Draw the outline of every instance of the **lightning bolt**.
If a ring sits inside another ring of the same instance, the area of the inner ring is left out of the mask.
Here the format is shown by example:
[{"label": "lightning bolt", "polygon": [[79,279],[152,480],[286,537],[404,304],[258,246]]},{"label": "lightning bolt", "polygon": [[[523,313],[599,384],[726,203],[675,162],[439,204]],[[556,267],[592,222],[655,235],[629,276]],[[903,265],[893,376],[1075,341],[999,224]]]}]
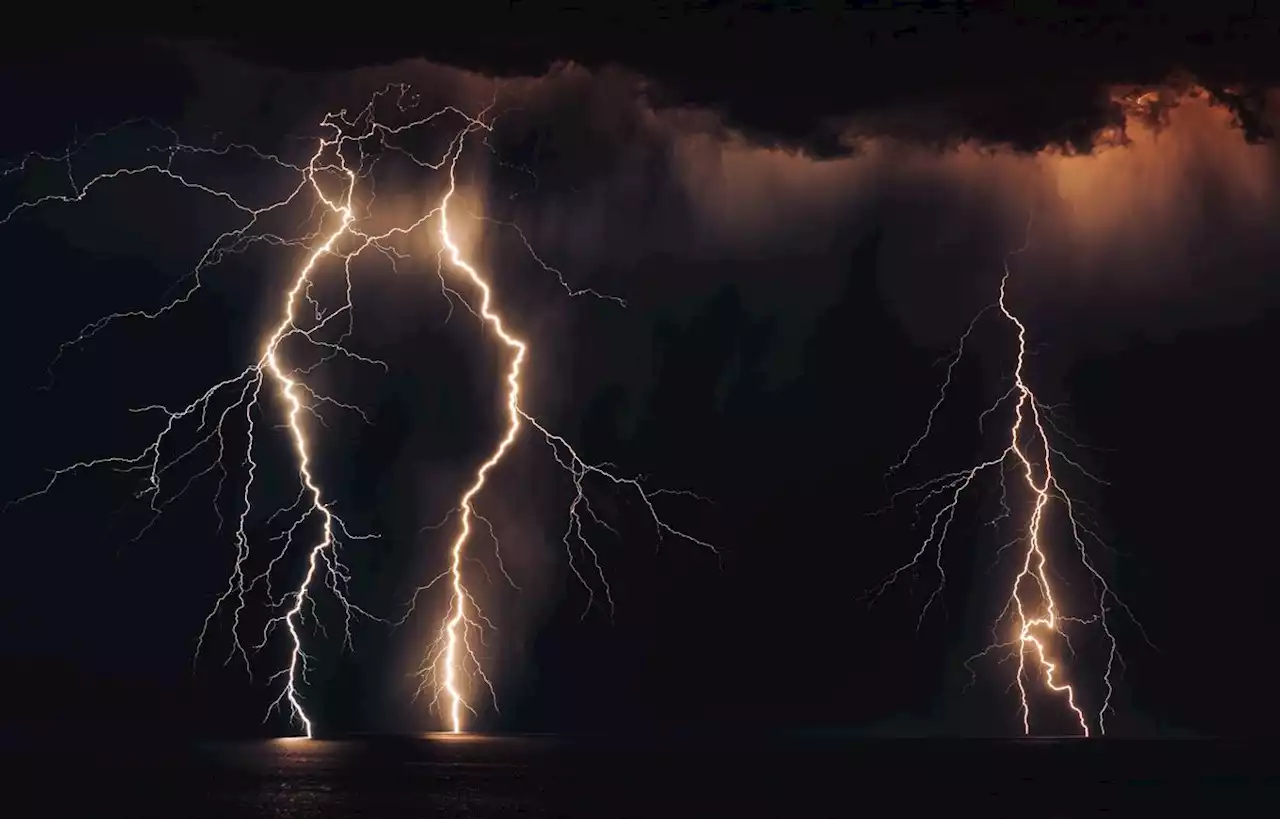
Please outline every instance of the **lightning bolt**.
[{"label": "lightning bolt", "polygon": [[[0,227],[39,206],[80,203],[94,189],[137,176],[154,175],[228,204],[242,217],[239,226],[218,235],[175,287],[176,293],[156,309],[115,312],[92,322],[59,349],[50,366],[50,382],[62,357],[123,320],[155,320],[191,302],[203,286],[202,276],[225,259],[259,245],[303,250],[305,256],[282,295],[280,317],[262,344],[260,357],[237,374],[219,381],[178,409],[152,404],[133,411],[162,415],[156,436],[137,453],[82,460],[53,472],[45,485],[7,504],[5,508],[48,494],[61,481],[83,471],[103,467],[143,476],[136,498],[146,501],[150,518],[133,540],[139,540],[173,503],[201,478],[217,472],[213,504],[219,531],[224,527],[221,498],[229,474],[228,431],[237,418],[245,429],[244,476],[233,538],[236,556],[224,591],[217,597],[196,639],[196,661],[217,616],[230,612],[231,645],[223,664],[239,658],[251,676],[250,652],[262,652],[280,627],[287,635],[287,661],[267,679],[281,687],[266,716],[283,709],[312,738],[315,722],[304,707],[303,687],[313,658],[306,650],[303,628],[309,619],[324,634],[316,609],[319,583],[329,591],[343,612],[342,648],[352,648],[352,621],[356,616],[394,626],[409,620],[422,593],[447,576],[450,588],[448,611],[422,670],[423,688],[434,685],[433,707],[443,696],[452,732],[463,731],[462,711],[477,712],[467,699],[469,678],[483,680],[496,707],[496,696],[473,643],[492,627],[466,584],[463,569],[475,524],[493,525],[475,510],[475,501],[526,423],[539,431],[574,487],[564,539],[572,572],[588,591],[587,612],[597,592],[574,558],[586,553],[612,612],[613,596],[584,522],[617,531],[593,512],[585,483],[588,476],[636,492],[659,535],[675,535],[718,553],[712,545],[665,524],[653,502],[659,494],[699,497],[687,491],[647,489],[641,479],[617,475],[607,464],[586,463],[564,438],[552,432],[522,407],[521,374],[530,348],[510,332],[495,307],[491,284],[464,256],[450,229],[450,205],[458,189],[457,170],[470,134],[492,133],[496,117],[487,119],[498,98],[474,117],[452,106],[390,125],[378,119],[378,106],[389,100],[398,116],[414,111],[419,101],[406,84],[391,83],[352,116],[344,109],[323,116],[314,152],[302,163],[240,143],[196,145],[182,141],[173,129],[149,120],[132,120],[73,144],[62,155],[30,154],[0,174],[5,179],[44,163],[64,168],[67,190],[21,201],[0,217]],[[352,534],[326,495],[314,467],[317,440],[307,420],[327,426],[321,407],[348,410],[369,421],[359,407],[320,392],[310,384],[317,370],[339,359],[388,369],[388,363],[359,354],[345,346],[354,333],[353,262],[367,253],[380,255],[393,269],[412,256],[398,245],[435,219],[440,246],[436,270],[451,316],[455,302],[464,305],[510,350],[506,431],[455,506],[461,522],[443,573],[415,590],[402,617],[394,620],[373,614],[350,599],[351,573],[339,554],[344,542],[376,538],[376,534]],[[264,524],[280,528],[272,540],[282,544],[264,563],[250,547],[249,530],[258,478],[257,422],[268,414],[264,387],[278,397],[293,455],[298,494],[291,505],[272,511]],[[372,174],[380,154],[397,154],[424,170],[447,173],[447,188],[434,207],[411,220],[379,231]],[[247,156],[297,178],[285,197],[260,205],[251,204],[177,166],[186,158],[216,159],[233,155]],[[112,169],[85,179],[77,175],[77,159],[91,146],[136,126],[164,134],[160,161]],[[412,130],[442,124],[451,118],[460,122],[441,157],[425,160],[401,145],[398,138]],[[306,552],[302,576],[289,591],[277,595],[272,586],[305,523],[320,529]],[[324,263],[340,262],[344,282],[342,301],[325,305],[315,294],[316,277]],[[570,296],[588,295],[626,305],[622,299],[570,285],[562,273],[542,260],[517,225],[476,217],[514,230],[537,265],[555,276]],[[252,593],[261,588],[269,615],[256,642],[242,638]],[[289,236],[266,229],[267,223],[302,207],[309,232]],[[173,491],[166,489],[177,466],[212,447],[214,457]],[[444,268],[444,258],[480,296],[477,309],[451,284]],[[494,537],[497,565],[514,588],[507,573]],[[181,443],[184,430],[194,441]],[[494,152],[486,136],[480,144]]]},{"label": "lightning bolt", "polygon": [[[1018,474],[1030,500],[1025,525],[1018,536],[998,549],[997,562],[1007,549],[1021,546],[1021,556],[1004,605],[991,627],[992,642],[964,663],[976,680],[973,664],[980,659],[1003,652],[1003,659],[1016,658],[1017,668],[1011,688],[1017,687],[1023,733],[1031,734],[1032,702],[1029,684],[1036,676],[1050,694],[1060,699],[1082,736],[1090,736],[1092,724],[1105,735],[1107,714],[1112,712],[1114,665],[1124,663],[1108,613],[1118,606],[1147,637],[1129,607],[1117,596],[1090,557],[1089,542],[1105,546],[1095,529],[1087,525],[1081,504],[1065,492],[1054,465],[1063,464],[1096,481],[1096,477],[1054,445],[1054,435],[1073,442],[1055,420],[1054,407],[1040,402],[1030,385],[1026,369],[1029,354],[1027,327],[1009,305],[1008,291],[1013,259],[1030,248],[1034,213],[1029,213],[1022,245],[1004,256],[998,299],[974,316],[947,362],[944,379],[923,430],[888,474],[901,470],[930,437],[936,417],[947,398],[957,366],[979,321],[993,312],[1014,330],[1016,355],[1008,389],[977,418],[980,432],[989,416],[1011,406],[1012,412],[1002,449],[988,459],[894,493],[891,503],[904,496],[915,495],[917,516],[933,508],[927,534],[914,555],[867,594],[875,600],[906,573],[916,571],[932,550],[938,581],[920,612],[917,629],[946,584],[942,547],[963,496],[985,473],[999,473],[1001,513],[989,523],[994,526],[1012,515],[1005,472]],[[1054,582],[1046,520],[1051,507],[1056,504],[1063,509],[1073,552],[1094,586],[1094,609],[1083,616],[1066,615]],[[1094,626],[1101,632],[1106,654],[1100,703],[1095,711],[1087,714],[1078,685],[1069,683],[1061,648],[1074,655],[1068,627]]]},{"label": "lightning bolt", "polygon": [[[700,497],[684,490],[647,489],[640,478],[620,476],[606,464],[587,463],[564,437],[554,433],[523,408],[521,377],[530,350],[527,342],[512,334],[494,305],[493,286],[465,256],[450,232],[449,206],[457,190],[456,168],[468,135],[485,125],[477,120],[459,133],[449,156],[448,187],[434,212],[439,214],[439,240],[451,266],[462,274],[481,297],[476,313],[511,355],[506,377],[506,430],[489,456],[476,470],[473,481],[460,498],[455,509],[460,515],[459,531],[450,548],[450,562],[446,573],[451,591],[448,612],[422,666],[420,693],[428,687],[434,690],[433,705],[443,698],[448,711],[448,724],[452,734],[463,732],[463,712],[477,713],[464,690],[464,677],[483,683],[496,709],[496,693],[471,640],[483,640],[485,630],[493,627],[466,586],[462,567],[475,522],[483,522],[496,542],[492,524],[475,510],[475,501],[485,487],[489,475],[513,447],[524,422],[541,434],[557,464],[568,473],[575,491],[568,509],[568,526],[562,538],[572,572],[588,592],[587,612],[597,592],[574,560],[575,546],[590,559],[612,614],[614,603],[612,590],[604,574],[598,552],[584,528],[584,519],[617,535],[617,530],[594,514],[584,481],[591,475],[608,484],[633,490],[650,519],[660,542],[667,534],[686,540],[719,554],[713,545],[667,524],[654,506],[654,498],[661,494]],[[590,289],[572,290],[558,271],[554,271],[570,295],[587,294],[623,302]],[[520,237],[528,252],[545,269],[551,269],[541,261],[521,232]],[[436,582],[420,587],[413,598]]]}]

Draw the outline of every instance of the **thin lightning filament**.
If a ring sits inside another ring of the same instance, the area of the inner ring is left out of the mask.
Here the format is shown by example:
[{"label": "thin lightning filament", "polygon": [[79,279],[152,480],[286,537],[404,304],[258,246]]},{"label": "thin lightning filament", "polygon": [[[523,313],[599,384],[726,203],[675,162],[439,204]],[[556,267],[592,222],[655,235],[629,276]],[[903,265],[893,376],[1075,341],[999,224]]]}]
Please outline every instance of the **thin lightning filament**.
[{"label": "thin lightning filament", "polygon": [[[449,731],[464,730],[464,712],[478,713],[467,697],[471,680],[481,680],[496,708],[496,697],[475,644],[492,627],[467,584],[464,567],[478,523],[494,541],[493,556],[502,575],[516,588],[502,561],[492,523],[477,511],[476,502],[525,423],[538,430],[573,487],[564,542],[571,571],[587,591],[586,615],[600,591],[612,610],[613,596],[588,532],[591,525],[613,533],[614,526],[596,516],[589,501],[588,480],[633,491],[659,536],[677,536],[716,552],[711,545],[665,524],[653,502],[660,495],[698,496],[682,490],[649,489],[640,481],[583,460],[565,438],[553,433],[522,407],[521,377],[529,347],[509,330],[495,307],[491,282],[465,257],[452,231],[458,168],[470,134],[493,132],[492,104],[475,117],[451,106],[414,118],[417,99],[404,84],[389,84],[352,116],[345,109],[323,116],[314,153],[299,163],[243,143],[197,145],[184,142],[173,130],[149,120],[133,120],[73,144],[64,154],[30,154],[0,174],[9,179],[41,165],[65,169],[65,189],[22,201],[0,215],[0,227],[39,207],[81,202],[94,190],[141,176],[156,176],[227,205],[240,219],[238,226],[218,234],[175,288],[177,295],[157,308],[112,313],[93,322],[60,347],[50,367],[50,383],[64,356],[124,320],[153,321],[190,303],[204,287],[203,275],[229,258],[261,246],[302,251],[303,259],[279,297],[280,316],[264,339],[258,360],[175,409],[153,404],[133,410],[162,417],[155,437],[135,454],[83,460],[54,471],[44,485],[5,507],[46,495],[63,479],[99,466],[143,477],[136,496],[146,503],[148,518],[134,540],[146,534],[176,500],[201,479],[214,478],[213,508],[219,532],[225,527],[223,492],[235,469],[229,435],[237,423],[246,437],[240,456],[243,476],[232,538],[235,550],[230,576],[204,621],[195,648],[198,661],[216,618],[230,616],[230,645],[223,664],[239,659],[252,676],[251,654],[265,650],[278,628],[287,633],[286,660],[267,680],[280,688],[266,715],[283,708],[308,738],[315,735],[315,719],[305,706],[303,692],[313,659],[306,649],[310,629],[326,634],[317,594],[325,589],[342,611],[342,648],[352,648],[352,621],[358,617],[396,627],[410,619],[423,593],[447,577],[450,594],[446,614],[421,670],[423,685],[445,709]],[[388,370],[388,363],[353,351],[355,261],[376,256],[396,271],[414,257],[404,246],[414,232],[427,229],[434,219],[439,247],[436,269],[443,298],[470,311],[508,350],[506,429],[455,505],[459,528],[448,553],[446,570],[416,591],[395,620],[373,614],[353,601],[348,588],[353,574],[341,558],[343,544],[377,537],[351,532],[324,491],[315,460],[319,441],[313,423],[327,429],[325,412],[344,411],[369,421],[358,405],[331,397],[314,386],[316,374],[338,362]],[[264,516],[278,547],[261,556],[250,547],[249,528],[260,516],[253,500],[262,482],[258,458],[261,420],[272,413],[263,398],[276,395],[292,454],[296,483],[295,501]],[[447,184],[433,207],[407,220],[379,212],[373,174],[381,155],[406,159],[426,174],[444,172]],[[201,180],[195,161],[214,162],[233,157],[254,159],[275,176],[294,175],[283,196],[262,205]],[[77,162],[95,146],[138,130],[147,131],[160,160],[82,177]],[[570,285],[562,273],[540,258],[518,225],[473,217],[515,232],[534,264],[554,276],[570,296],[587,295],[625,307],[623,299]],[[409,131],[448,128],[450,120],[459,123],[442,155],[423,157],[402,146]],[[309,526],[317,530],[304,553],[301,576],[284,592],[274,590],[280,575],[289,573],[296,540]],[[256,595],[265,596],[265,616],[257,640],[243,639]],[[324,297],[317,276],[335,266],[341,270],[340,298]],[[444,261],[479,298],[476,308],[450,281]],[[302,215],[300,233],[278,233],[267,224]],[[392,109],[393,123],[379,119],[379,105]],[[583,556],[591,562],[594,579],[579,566]],[[494,152],[488,139],[473,142]],[[191,467],[203,453],[205,465]]]},{"label": "thin lightning filament", "polygon": [[[1064,464],[1091,478],[1081,465],[1052,444],[1053,434],[1071,440],[1055,420],[1054,408],[1039,401],[1027,378],[1028,328],[1009,305],[1008,290],[1012,260],[1029,249],[1033,220],[1029,215],[1024,243],[1005,257],[997,301],[975,315],[948,362],[943,383],[923,431],[889,473],[902,469],[931,435],[935,419],[947,397],[957,365],[979,321],[993,311],[1015,331],[1015,361],[1010,376],[1011,386],[978,417],[980,431],[988,416],[1012,404],[1012,415],[1002,449],[991,458],[894,493],[894,498],[915,494],[917,514],[933,507],[925,539],[909,561],[892,572],[869,595],[877,598],[906,573],[915,572],[932,549],[938,581],[919,614],[918,627],[946,584],[942,547],[962,498],[983,473],[999,473],[1001,514],[990,523],[996,525],[1015,514],[1009,504],[1005,470],[1012,468],[1030,497],[1022,532],[998,550],[997,558],[1010,547],[1021,547],[1021,557],[1004,606],[992,627],[992,643],[965,663],[974,674],[973,662],[998,652],[1017,658],[1013,687],[1017,687],[1020,719],[1024,734],[1032,733],[1032,701],[1028,682],[1037,675],[1048,692],[1061,699],[1081,735],[1088,737],[1094,725],[1103,734],[1114,691],[1114,664],[1123,662],[1108,614],[1113,606],[1122,607],[1132,620],[1132,611],[1117,597],[1090,557],[1088,541],[1102,544],[1095,531],[1085,521],[1080,506],[1063,488],[1054,464]],[[1092,612],[1080,617],[1064,615],[1054,583],[1046,524],[1047,513],[1057,503],[1064,511],[1074,553],[1093,584],[1096,604]],[[1107,657],[1101,679],[1102,692],[1098,708],[1090,715],[1082,704],[1078,685],[1069,684],[1061,649],[1074,653],[1067,626],[1095,626],[1101,631]]]}]

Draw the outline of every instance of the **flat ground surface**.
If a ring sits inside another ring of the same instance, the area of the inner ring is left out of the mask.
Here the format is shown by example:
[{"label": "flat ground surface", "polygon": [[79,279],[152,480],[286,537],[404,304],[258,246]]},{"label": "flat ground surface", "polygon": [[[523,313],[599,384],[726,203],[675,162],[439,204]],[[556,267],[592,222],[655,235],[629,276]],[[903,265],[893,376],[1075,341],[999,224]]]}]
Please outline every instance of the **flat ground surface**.
[{"label": "flat ground surface", "polygon": [[1057,817],[1176,815],[1185,819],[1275,816],[1280,799],[1280,757],[1261,743],[1202,740],[1137,741],[861,740],[841,738],[649,739],[573,740],[561,737],[358,737],[330,740],[280,740],[184,744],[103,736],[50,736],[7,742],[0,749],[6,784],[5,816],[16,817],[301,817],[398,819],[402,817],[663,817],[738,817],[937,816],[939,811],[981,811],[985,817]]}]

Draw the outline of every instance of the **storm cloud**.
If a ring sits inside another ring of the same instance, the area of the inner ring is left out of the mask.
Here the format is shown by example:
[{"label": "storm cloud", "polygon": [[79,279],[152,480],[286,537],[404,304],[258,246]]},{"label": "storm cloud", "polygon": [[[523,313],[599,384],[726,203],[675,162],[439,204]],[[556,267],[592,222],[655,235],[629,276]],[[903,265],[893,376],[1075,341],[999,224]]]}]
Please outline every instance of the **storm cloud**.
[{"label": "storm cloud", "polygon": [[[1275,293],[1269,268],[1278,248],[1269,228],[1278,215],[1275,127],[1278,96],[1255,77],[1246,81],[1201,58],[1203,77],[1174,61],[1197,65],[1196,52],[1177,48],[1159,59],[1124,61],[1107,45],[1070,82],[1042,80],[1037,67],[1055,63],[1054,37],[1038,35],[1040,59],[1020,58],[1016,37],[1002,53],[1021,79],[983,85],[997,75],[988,61],[959,61],[946,78],[917,75],[940,22],[898,35],[891,47],[851,55],[847,83],[771,97],[771,84],[675,78],[669,65],[647,76],[619,61],[529,63],[470,70],[409,58],[374,67],[319,71],[274,67],[212,48],[193,59],[206,110],[189,109],[188,120],[235,121],[234,112],[267,111],[273,128],[299,128],[338,98],[355,105],[388,82],[407,82],[430,103],[499,111],[485,204],[492,215],[520,223],[540,249],[586,283],[603,281],[635,298],[674,298],[700,283],[661,278],[653,260],[695,261],[755,296],[760,309],[779,299],[819,306],[836,285],[849,248],[872,231],[881,231],[880,286],[912,333],[931,345],[953,337],[969,313],[989,300],[1004,252],[1021,245],[1028,215],[1034,210],[1032,250],[1021,259],[1017,294],[1035,318],[1081,343],[1135,330],[1157,333],[1207,322],[1239,320],[1264,307]],[[992,29],[965,46],[977,54],[986,38],[1010,34]],[[878,86],[867,72],[880,53],[876,76],[891,78]],[[627,280],[643,267],[645,281]]]}]

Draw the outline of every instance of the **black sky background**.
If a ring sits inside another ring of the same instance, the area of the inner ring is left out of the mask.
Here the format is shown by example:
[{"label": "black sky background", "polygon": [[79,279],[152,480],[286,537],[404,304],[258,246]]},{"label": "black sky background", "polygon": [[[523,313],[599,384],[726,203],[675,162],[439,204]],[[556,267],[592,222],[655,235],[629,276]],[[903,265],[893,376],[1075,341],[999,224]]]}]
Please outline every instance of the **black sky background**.
[{"label": "black sky background", "polygon": [[[981,646],[982,622],[996,589],[981,575],[999,543],[981,530],[978,508],[963,514],[950,544],[946,604],[915,633],[916,613],[933,580],[925,575],[869,608],[856,597],[917,545],[908,516],[866,517],[888,498],[883,473],[917,434],[942,373],[885,302],[874,229],[811,251],[838,259],[839,280],[803,308],[771,303],[741,280],[790,272],[786,261],[760,260],[749,275],[738,261],[646,258],[612,287],[634,301],[628,315],[582,300],[557,307],[554,289],[507,306],[550,343],[565,380],[540,370],[558,426],[599,456],[714,499],[673,511],[681,525],[725,547],[723,569],[695,547],[671,542],[655,555],[648,531],[634,520],[606,554],[619,605],[613,623],[598,611],[579,623],[583,602],[555,552],[560,506],[539,504],[546,464],[531,453],[513,465],[512,484],[534,487],[510,514],[538,512],[548,552],[529,551],[542,603],[522,626],[524,656],[501,665],[502,716],[485,720],[492,729],[565,731],[646,726],[796,727],[873,732],[1010,734],[1018,727],[999,671],[964,696],[963,658]],[[858,12],[835,21],[690,10],[590,22],[529,11],[459,21],[453,35],[429,26],[410,37],[375,28],[306,48],[293,37],[234,38],[239,52],[304,70],[343,69],[414,56],[490,71],[540,73],[553,58],[621,64],[660,81],[671,95],[715,107],[758,139],[831,147],[822,118],[896,100],[951,100],[957,129],[1028,146],[1088,133],[1114,113],[1098,102],[1099,83],[1161,78],[1173,67],[1191,68],[1207,81],[1272,80],[1279,22],[1264,15],[1232,23],[1227,3],[1216,17],[1155,19],[1157,12],[1050,17]],[[1128,665],[1116,694],[1116,733],[1263,734],[1278,727],[1268,702],[1274,559],[1272,362],[1280,336],[1280,311],[1262,304],[1253,321],[1156,336],[1124,333],[1102,353],[1050,346],[1034,363],[1052,401],[1068,400],[1075,437],[1104,449],[1084,456],[1107,485],[1083,488],[1103,531],[1123,554],[1109,561],[1114,586],[1141,618],[1157,649],[1121,627]],[[236,667],[218,668],[226,633],[214,630],[215,657],[191,672],[194,634],[225,576],[232,550],[197,492],[138,544],[127,543],[142,518],[124,511],[129,485],[109,477],[85,478],[0,519],[6,566],[3,649],[14,717],[39,724],[99,721],[201,733],[254,731],[271,694]],[[127,327],[69,361],[53,393],[36,392],[57,345],[102,312],[156,297],[174,277],[155,253],[96,255],[72,245],[51,224],[30,218],[0,231],[9,284],[2,343],[11,421],[5,424],[3,494],[14,497],[96,440],[123,439],[147,361],[192,371],[171,381],[176,396],[245,358],[261,316],[261,266],[220,269],[217,295],[167,327]],[[368,394],[380,417],[374,429],[340,428],[348,452],[333,464],[335,494],[374,527],[401,534],[351,560],[372,595],[421,577],[424,545],[403,540],[442,511],[420,500],[459,482],[491,434],[468,418],[490,387],[472,366],[493,366],[453,323],[441,330],[444,307],[426,282],[420,320],[395,303],[385,354],[397,364]],[[16,52],[1,86],[11,118],[3,153],[61,147],[69,136],[137,113],[178,118],[188,85],[161,51],[109,36],[53,52],[41,37]],[[403,695],[406,636],[361,627],[355,657],[325,653],[309,703],[332,729],[394,730],[431,724]],[[958,432],[989,399],[991,369],[974,364],[954,391]],[[922,478],[973,458],[973,439],[933,450],[912,474]],[[205,13],[185,21],[205,35],[230,19]],[[502,626],[525,610],[498,608]],[[183,344],[151,346],[172,331]],[[686,295],[669,283],[696,280]]]}]

